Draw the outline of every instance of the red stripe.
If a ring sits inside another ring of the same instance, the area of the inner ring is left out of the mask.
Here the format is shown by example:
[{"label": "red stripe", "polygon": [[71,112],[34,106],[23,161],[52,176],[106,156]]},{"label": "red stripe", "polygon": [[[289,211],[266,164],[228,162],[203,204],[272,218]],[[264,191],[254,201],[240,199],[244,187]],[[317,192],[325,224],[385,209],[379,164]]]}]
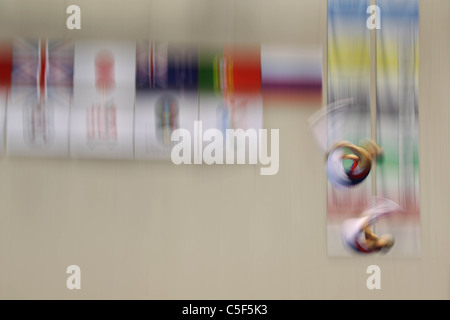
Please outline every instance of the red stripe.
[{"label": "red stripe", "polygon": [[357,249],[361,252],[366,253],[370,253],[370,251],[364,247],[360,245],[360,243],[356,240],[355,239],[355,244]]},{"label": "red stripe", "polygon": [[41,46],[40,55],[41,59],[40,64],[40,87],[41,99],[45,99],[45,83],[46,79],[45,75],[46,71],[46,42],[45,40],[41,40]]},{"label": "red stripe", "polygon": [[9,87],[11,83],[12,65],[12,43],[5,43],[1,42],[0,45],[0,87],[5,86],[5,87]]}]

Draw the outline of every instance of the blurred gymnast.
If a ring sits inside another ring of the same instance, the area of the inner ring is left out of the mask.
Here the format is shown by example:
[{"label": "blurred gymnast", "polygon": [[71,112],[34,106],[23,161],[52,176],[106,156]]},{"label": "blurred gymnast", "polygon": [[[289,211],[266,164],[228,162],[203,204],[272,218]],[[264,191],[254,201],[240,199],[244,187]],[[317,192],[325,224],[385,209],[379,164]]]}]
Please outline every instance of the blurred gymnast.
[{"label": "blurred gymnast", "polygon": [[371,229],[375,222],[382,217],[388,216],[397,212],[401,212],[402,210],[396,203],[390,200],[382,198],[377,198],[377,205],[369,208],[358,218],[350,219],[345,220],[342,226],[342,237],[344,245],[348,248],[359,253],[374,253],[382,251],[385,252],[389,251],[393,246],[395,242],[393,235],[389,234],[385,234],[380,236],[376,235]]}]

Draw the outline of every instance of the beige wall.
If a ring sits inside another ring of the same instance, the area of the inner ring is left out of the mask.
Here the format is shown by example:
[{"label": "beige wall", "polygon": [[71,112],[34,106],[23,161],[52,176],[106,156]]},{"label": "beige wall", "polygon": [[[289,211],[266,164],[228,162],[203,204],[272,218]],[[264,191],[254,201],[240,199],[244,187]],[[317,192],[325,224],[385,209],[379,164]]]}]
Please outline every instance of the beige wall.
[{"label": "beige wall", "polygon": [[[264,107],[265,127],[280,129],[280,172],[275,176],[260,176],[258,166],[175,166],[170,163],[128,161],[52,160],[0,158],[0,298],[45,298],[252,299],[366,298],[371,299],[431,298],[448,299],[450,295],[450,208],[448,159],[450,155],[450,103],[447,98],[450,86],[450,0],[420,1],[420,181],[422,220],[422,257],[418,259],[396,259],[385,257],[329,258],[326,252],[326,180],[321,157],[305,123],[315,108],[296,108],[295,104],[266,103]],[[0,36],[46,36],[145,38],[170,40],[238,43],[249,42],[312,44],[326,44],[326,0],[218,1],[204,0],[148,1],[138,0],[16,1],[0,0]],[[68,31],[65,27],[65,8],[70,4],[78,4],[82,11],[82,31]],[[66,287],[66,267],[72,264],[80,265],[82,274],[82,290],[70,292]],[[378,263],[382,272],[382,290],[371,291],[366,288],[366,267]]]}]

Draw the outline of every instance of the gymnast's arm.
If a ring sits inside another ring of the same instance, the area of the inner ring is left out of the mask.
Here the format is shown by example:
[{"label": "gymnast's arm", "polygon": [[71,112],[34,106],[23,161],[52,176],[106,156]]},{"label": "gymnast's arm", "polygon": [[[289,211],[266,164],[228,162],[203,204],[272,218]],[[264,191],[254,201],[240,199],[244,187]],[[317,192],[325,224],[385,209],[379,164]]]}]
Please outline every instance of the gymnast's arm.
[{"label": "gymnast's arm", "polygon": [[379,239],[377,235],[376,235],[370,230],[370,226],[366,226],[364,229],[365,234],[365,238],[368,240],[378,241],[377,240]]}]

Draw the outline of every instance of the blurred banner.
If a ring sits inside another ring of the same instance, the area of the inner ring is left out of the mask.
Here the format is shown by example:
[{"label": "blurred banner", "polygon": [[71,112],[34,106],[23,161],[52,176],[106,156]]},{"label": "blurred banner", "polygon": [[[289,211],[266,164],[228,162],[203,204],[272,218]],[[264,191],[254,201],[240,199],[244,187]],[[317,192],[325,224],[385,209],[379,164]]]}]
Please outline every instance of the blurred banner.
[{"label": "blurred banner", "polygon": [[[367,8],[370,4],[370,0],[352,0],[348,1],[336,0],[328,0],[328,103],[332,104],[338,101],[346,101],[340,110],[329,110],[327,121],[327,150],[340,141],[347,141],[356,145],[362,141],[369,138],[371,133],[370,126],[370,30],[366,28]],[[363,212],[372,194],[371,185],[371,174],[363,182],[350,187],[343,186],[328,182],[327,202],[328,212],[328,235],[327,239],[329,255],[343,255],[347,254],[342,244],[341,237],[341,224],[347,218],[353,217]]]},{"label": "blurred banner", "polygon": [[[377,0],[378,17],[381,17],[381,29],[373,30],[376,34],[376,57],[370,57],[370,31],[366,23],[373,11],[369,9],[372,1],[346,0],[328,0],[328,101],[326,142],[328,151],[338,144],[345,142],[340,148],[340,153],[330,152],[327,165],[329,182],[327,199],[328,215],[327,235],[328,250],[329,256],[347,256],[364,250],[346,250],[342,239],[346,237],[342,228],[344,222],[359,217],[371,207],[379,207],[376,196],[391,200],[402,209],[388,214],[377,214],[384,219],[372,219],[370,227],[377,234],[389,234],[395,238],[395,244],[389,252],[392,256],[418,256],[420,252],[420,227],[418,187],[418,158],[417,93],[418,1],[392,0],[387,1]],[[368,159],[367,171],[376,163],[376,167],[361,179],[356,179],[347,184],[340,180],[339,174],[329,168],[331,161],[338,161],[343,172],[348,174],[357,168],[363,156],[353,145],[374,153],[373,159]],[[377,65],[376,73],[377,102],[376,119],[371,119],[370,104],[370,66],[376,61]],[[371,232],[363,232],[367,226],[363,226],[359,235],[364,240],[369,240]],[[371,122],[377,124],[377,137],[372,137]],[[376,184],[373,184],[373,172],[376,168]],[[355,243],[361,241],[355,238]]]},{"label": "blurred banner", "polygon": [[181,128],[188,130],[193,136],[194,128],[194,121],[198,121],[198,97],[195,91],[182,94],[175,90],[154,90],[152,91],[138,91],[136,95],[135,120],[134,128],[135,132],[135,158],[139,160],[148,160],[152,159],[165,160],[170,159],[172,147],[177,143],[171,141],[171,137],[174,130]]},{"label": "blurred banner", "polygon": [[405,211],[402,215],[398,215],[393,221],[386,220],[376,226],[380,233],[391,233],[396,235],[395,252],[410,256],[419,255],[421,250],[420,227],[419,182],[418,129],[418,39],[419,6],[418,0],[377,0],[377,4],[381,10],[381,29],[376,31],[377,37],[377,141],[382,147],[384,154],[383,161],[377,163],[377,194],[397,202]]},{"label": "blurred banner", "polygon": [[7,154],[11,156],[68,157],[69,153],[69,117],[73,83],[73,42],[68,40],[48,40],[44,39],[36,40],[16,39],[13,43],[11,90],[8,103],[6,131],[7,143]]},{"label": "blurred banner", "polygon": [[94,41],[78,40],[75,45],[74,76],[74,101],[71,109],[70,130],[70,157],[106,158],[117,159],[133,159],[133,137],[135,90],[136,58],[136,48],[134,42]]},{"label": "blurred banner", "polygon": [[262,91],[265,99],[273,99],[277,101],[292,100],[299,101],[303,104],[308,103],[315,105],[321,105],[322,99],[322,55],[321,48],[317,47],[299,46],[285,46],[263,45],[261,48],[261,71]]},{"label": "blurred banner", "polygon": [[[299,107],[320,105],[322,92],[322,55],[320,47],[250,45],[232,46],[181,44],[143,40],[137,41],[88,40],[18,39],[0,44],[0,142],[6,133],[6,151],[9,156],[157,160],[170,160],[171,150],[176,143],[170,140],[175,129],[185,129],[194,137],[194,121],[201,121],[204,130],[216,128],[224,135],[227,129],[263,129],[263,99],[273,98],[282,103],[284,99],[292,99]],[[241,147],[237,144],[232,146],[237,150]],[[0,143],[0,151],[5,149]]]}]

